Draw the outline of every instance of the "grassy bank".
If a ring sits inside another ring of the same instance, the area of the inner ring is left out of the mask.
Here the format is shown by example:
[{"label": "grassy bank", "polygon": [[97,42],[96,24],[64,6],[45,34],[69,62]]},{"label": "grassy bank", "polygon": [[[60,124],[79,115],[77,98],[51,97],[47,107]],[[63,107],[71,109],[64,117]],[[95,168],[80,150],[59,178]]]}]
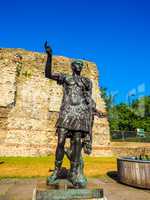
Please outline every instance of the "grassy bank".
[{"label": "grassy bank", "polygon": [[[0,157],[0,178],[5,178],[14,177],[20,178],[29,177],[27,178],[34,177],[45,177],[49,175],[50,174],[49,169],[53,169],[54,167],[54,156],[49,156],[45,157]],[[107,172],[116,170],[116,159],[113,157],[86,157],[84,158],[85,164],[85,175],[89,177],[97,177],[104,176],[108,173]],[[69,163],[67,159],[65,157],[63,165],[65,167],[69,167]]]}]

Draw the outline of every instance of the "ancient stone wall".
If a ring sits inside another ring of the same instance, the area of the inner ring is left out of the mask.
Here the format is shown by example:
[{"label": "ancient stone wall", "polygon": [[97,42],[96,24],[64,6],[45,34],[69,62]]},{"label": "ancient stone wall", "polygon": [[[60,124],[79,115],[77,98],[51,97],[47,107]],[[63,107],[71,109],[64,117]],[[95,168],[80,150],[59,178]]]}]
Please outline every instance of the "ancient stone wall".
[{"label": "ancient stone wall", "polygon": [[147,155],[150,156],[150,143],[133,142],[112,142],[111,145],[111,147],[113,155],[121,157],[124,156],[141,156],[139,155],[143,156]]},{"label": "ancient stone wall", "polygon": [[[57,85],[55,81],[49,80],[44,77],[44,69],[47,55],[39,53],[26,51],[22,49],[0,49],[0,155],[7,156],[19,156],[17,155],[26,156],[47,155],[55,151],[57,137],[55,135],[55,125],[58,115],[63,91],[61,86]],[[112,154],[108,143],[110,143],[108,122],[106,118],[102,119],[95,117],[93,131],[93,155],[107,155]],[[90,62],[84,61],[84,69],[82,75],[91,79],[93,83],[93,97],[97,104],[97,108],[102,111],[105,111],[105,105],[103,99],[101,98],[98,86],[98,72],[95,64]],[[55,56],[53,59],[53,71],[67,73],[67,74],[71,73],[70,65],[71,59],[60,56]]]}]

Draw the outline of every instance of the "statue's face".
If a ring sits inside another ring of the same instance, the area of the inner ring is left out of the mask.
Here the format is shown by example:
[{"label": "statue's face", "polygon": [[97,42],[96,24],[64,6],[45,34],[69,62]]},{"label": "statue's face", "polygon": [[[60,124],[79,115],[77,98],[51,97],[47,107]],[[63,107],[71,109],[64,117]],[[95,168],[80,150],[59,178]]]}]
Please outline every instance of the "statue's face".
[{"label": "statue's face", "polygon": [[83,67],[83,63],[81,62],[73,62],[71,65],[73,71],[77,73],[80,73]]}]

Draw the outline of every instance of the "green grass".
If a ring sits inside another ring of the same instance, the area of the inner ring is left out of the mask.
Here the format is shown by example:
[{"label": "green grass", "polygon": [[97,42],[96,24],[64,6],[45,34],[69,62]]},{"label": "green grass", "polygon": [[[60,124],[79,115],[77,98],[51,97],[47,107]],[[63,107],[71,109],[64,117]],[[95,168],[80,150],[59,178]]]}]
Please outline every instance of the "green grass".
[{"label": "green grass", "polygon": [[[49,175],[50,174],[49,169],[53,169],[54,167],[54,156],[49,156],[45,157],[0,157],[0,178],[24,178],[41,177],[45,177]],[[85,165],[85,175],[89,177],[98,177],[105,176],[109,171],[113,171],[116,170],[116,161],[115,157],[94,157],[86,156],[88,157],[84,157]],[[69,167],[69,163],[67,159],[68,158],[65,158],[62,166]]]}]

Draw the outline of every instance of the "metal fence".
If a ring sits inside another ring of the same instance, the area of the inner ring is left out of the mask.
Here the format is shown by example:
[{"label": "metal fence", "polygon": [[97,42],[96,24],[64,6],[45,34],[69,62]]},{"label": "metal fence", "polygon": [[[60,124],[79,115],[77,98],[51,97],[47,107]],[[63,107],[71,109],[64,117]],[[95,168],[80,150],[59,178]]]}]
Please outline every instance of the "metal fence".
[{"label": "metal fence", "polygon": [[116,141],[121,142],[121,141],[132,142],[150,142],[150,132],[144,132],[144,135],[143,136],[139,136],[137,132],[138,131],[124,131],[118,130],[115,130],[111,131],[111,141],[118,142]]}]

